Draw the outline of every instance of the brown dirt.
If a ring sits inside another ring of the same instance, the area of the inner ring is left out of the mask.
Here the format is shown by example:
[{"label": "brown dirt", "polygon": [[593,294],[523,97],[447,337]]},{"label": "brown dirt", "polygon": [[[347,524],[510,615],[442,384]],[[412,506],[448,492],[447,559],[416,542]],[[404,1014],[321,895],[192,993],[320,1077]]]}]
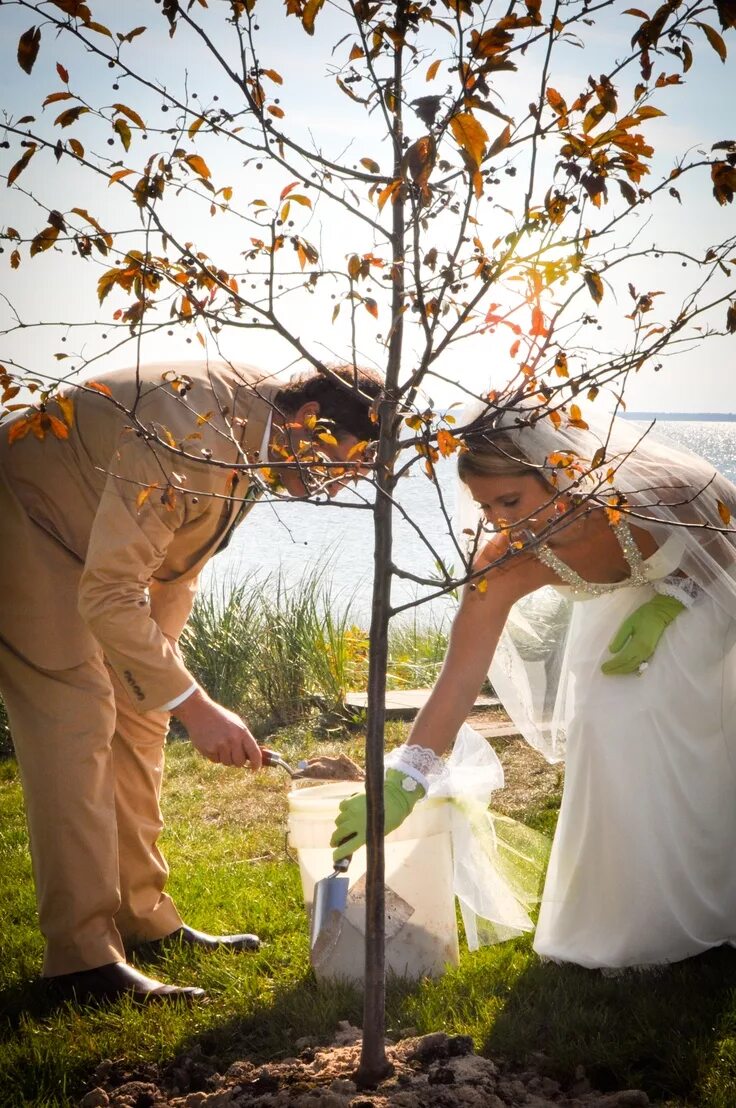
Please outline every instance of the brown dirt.
[{"label": "brown dirt", "polygon": [[450,1037],[442,1032],[404,1039],[387,1047],[387,1054],[394,1071],[374,1088],[360,1089],[355,1079],[360,1055],[360,1030],[342,1022],[330,1047],[306,1045],[299,1057],[258,1066],[246,1061],[236,1061],[222,1074],[214,1071],[200,1054],[193,1053],[160,1068],[148,1063],[133,1070],[106,1060],[98,1067],[91,1088],[79,1101],[80,1108],[157,1108],[170,1105],[179,1108],[516,1108],[642,1108],[650,1103],[646,1093],[632,1089],[604,1094],[593,1089],[580,1066],[571,1087],[565,1089],[543,1073],[544,1059],[535,1055],[536,1065],[517,1073],[509,1073],[501,1064],[473,1053],[471,1040],[464,1036]]}]

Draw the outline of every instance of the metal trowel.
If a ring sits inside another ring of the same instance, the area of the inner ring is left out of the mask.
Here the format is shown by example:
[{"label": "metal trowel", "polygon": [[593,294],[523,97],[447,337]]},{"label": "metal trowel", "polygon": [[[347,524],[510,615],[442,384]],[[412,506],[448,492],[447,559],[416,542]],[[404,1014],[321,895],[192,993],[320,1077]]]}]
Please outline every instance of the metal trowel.
[{"label": "metal trowel", "polygon": [[337,945],[340,936],[348,902],[349,879],[346,875],[352,856],[347,856],[334,864],[333,873],[317,882],[314,887],[310,942],[312,961],[315,967],[321,964],[331,956]]}]

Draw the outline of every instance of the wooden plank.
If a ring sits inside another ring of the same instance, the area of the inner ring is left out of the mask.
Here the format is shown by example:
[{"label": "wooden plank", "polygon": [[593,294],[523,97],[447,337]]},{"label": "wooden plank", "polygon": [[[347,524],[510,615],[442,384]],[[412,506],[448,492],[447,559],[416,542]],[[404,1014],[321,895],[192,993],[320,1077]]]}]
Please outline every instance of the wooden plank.
[{"label": "wooden plank", "polygon": [[474,729],[483,737],[488,739],[517,736],[520,734],[518,727],[510,721],[503,721],[498,723],[486,724],[473,724]]},{"label": "wooden plank", "polygon": [[[386,693],[386,719],[413,719],[421,708],[426,702],[431,692],[431,688],[407,690],[391,690]],[[348,692],[345,698],[345,705],[349,710],[362,711],[367,710],[367,692]],[[475,702],[471,714],[499,707],[500,703],[496,697],[479,696]]]}]

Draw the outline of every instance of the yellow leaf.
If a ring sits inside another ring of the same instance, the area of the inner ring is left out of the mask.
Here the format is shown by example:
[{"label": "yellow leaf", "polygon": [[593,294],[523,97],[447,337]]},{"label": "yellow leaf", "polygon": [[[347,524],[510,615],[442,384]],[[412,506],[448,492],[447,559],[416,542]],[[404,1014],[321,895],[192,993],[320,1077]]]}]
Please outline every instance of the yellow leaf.
[{"label": "yellow leaf", "polygon": [[205,121],[205,117],[201,116],[195,119],[188,129],[188,135],[191,140],[194,136]]},{"label": "yellow leaf", "polygon": [[352,46],[349,56],[349,61],[353,61],[358,60],[364,57],[364,52],[362,48],[357,43]]},{"label": "yellow leaf", "polygon": [[115,172],[109,177],[108,186],[120,180],[134,172],[133,170],[127,169],[123,169]]},{"label": "yellow leaf", "polygon": [[107,295],[117,282],[121,274],[120,270],[116,268],[112,268],[104,273],[99,279],[97,285],[97,289],[99,302],[101,305]]},{"label": "yellow leaf", "polygon": [[145,123],[139,114],[125,104],[117,103],[112,105],[114,110],[126,116],[138,127],[142,130],[146,129]]},{"label": "yellow leaf", "polygon": [[731,512],[727,505],[726,505],[718,498],[716,502],[719,515],[725,526],[729,526],[731,519]]},{"label": "yellow leaf", "polygon": [[131,143],[131,131],[126,121],[121,118],[116,118],[113,123],[113,128],[120,138],[120,139],[125,150],[128,151]]},{"label": "yellow leaf", "polygon": [[368,445],[368,440],[363,440],[358,442],[352,447],[350,449],[347,456],[347,460],[351,460],[356,456],[361,455]]},{"label": "yellow leaf", "polygon": [[380,212],[382,210],[389,198],[392,198],[392,203],[395,202],[394,197],[401,184],[400,178],[393,181],[380,192],[378,197],[377,204]]},{"label": "yellow leaf", "polygon": [[360,159],[360,164],[364,166],[369,172],[376,174],[380,172],[379,164],[372,159],[366,157]]},{"label": "yellow leaf", "polygon": [[157,484],[151,484],[145,488],[141,489],[136,496],[136,505],[139,512],[151,494],[153,490],[160,486]]},{"label": "yellow leaf", "polygon": [[441,60],[439,59],[431,63],[431,64],[428,68],[426,75],[426,81],[428,82],[434,79],[439,69],[441,64]]},{"label": "yellow leaf", "polygon": [[560,350],[555,357],[554,367],[558,376],[565,378],[569,377],[567,358],[566,354]]},{"label": "yellow leaf", "polygon": [[582,420],[582,415],[581,410],[577,404],[572,404],[570,408],[570,416],[571,420],[578,421]]},{"label": "yellow leaf", "polygon": [[47,250],[53,246],[59,234],[59,228],[48,224],[32,241],[30,251],[31,257]]},{"label": "yellow leaf", "polygon": [[314,31],[314,25],[316,17],[324,3],[324,0],[307,0],[302,13],[302,23],[305,30],[308,34],[313,35]]},{"label": "yellow leaf", "polygon": [[450,121],[450,127],[457,143],[466,153],[475,167],[479,166],[484,153],[488,138],[486,131],[472,113],[467,112],[454,115]]},{"label": "yellow leaf", "polygon": [[477,584],[476,589],[481,595],[485,594],[487,592],[488,584],[487,578],[483,577]]},{"label": "yellow leaf", "polygon": [[511,138],[511,130],[510,125],[507,125],[503,132],[494,140],[488,152],[488,158],[493,157],[499,153],[508,146]]},{"label": "yellow leaf", "polygon": [[364,299],[364,304],[367,310],[374,318],[378,319],[378,306],[376,300],[369,297]]},{"label": "yellow leaf", "polygon": [[325,431],[318,434],[317,437],[319,441],[329,445],[338,445],[338,440],[330,433]]},{"label": "yellow leaf", "polygon": [[206,163],[202,157],[193,153],[192,155],[187,155],[184,160],[191,169],[200,176],[206,179],[209,179],[211,175],[210,171]]},{"label": "yellow leaf", "polygon": [[74,405],[73,401],[70,397],[62,395],[57,395],[55,399],[61,411],[65,421],[70,428],[73,424],[73,413]]},{"label": "yellow leaf", "polygon": [[591,270],[586,270],[584,274],[585,283],[590,294],[597,305],[601,302],[603,295],[603,285],[602,280],[599,274]]},{"label": "yellow leaf", "polygon": [[7,182],[7,186],[10,187],[23,171],[37,150],[37,144],[32,143],[26,150],[22,157],[13,165],[8,174]]},{"label": "yellow leaf", "polygon": [[701,22],[695,21],[697,26],[704,32],[710,44],[721,60],[725,63],[727,55],[727,50],[726,45],[722,37],[710,26]]}]

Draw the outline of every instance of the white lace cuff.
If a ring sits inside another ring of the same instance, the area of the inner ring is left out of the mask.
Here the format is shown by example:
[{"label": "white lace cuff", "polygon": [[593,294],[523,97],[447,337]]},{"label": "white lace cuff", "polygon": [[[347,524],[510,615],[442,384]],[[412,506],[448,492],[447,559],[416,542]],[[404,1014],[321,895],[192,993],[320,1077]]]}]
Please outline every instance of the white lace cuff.
[{"label": "white lace cuff", "polygon": [[429,788],[430,780],[439,777],[444,771],[444,764],[432,749],[413,744],[403,744],[386,755],[385,762],[385,768],[398,770],[417,781],[427,794]]},{"label": "white lace cuff", "polygon": [[652,582],[652,586],[657,593],[673,597],[679,601],[687,608],[691,608],[701,590],[697,583],[689,577],[682,577],[673,574]]}]

